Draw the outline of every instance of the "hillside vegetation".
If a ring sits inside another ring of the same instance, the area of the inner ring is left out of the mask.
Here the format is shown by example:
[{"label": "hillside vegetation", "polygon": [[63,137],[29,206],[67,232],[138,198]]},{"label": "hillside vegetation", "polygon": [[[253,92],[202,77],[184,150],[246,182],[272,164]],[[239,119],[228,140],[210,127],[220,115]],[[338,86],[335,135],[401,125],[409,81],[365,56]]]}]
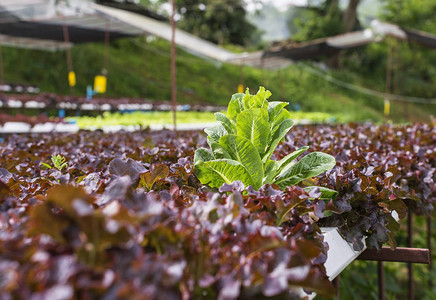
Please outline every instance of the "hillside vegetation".
[{"label": "hillside vegetation", "polygon": [[[273,93],[272,99],[288,100],[291,104],[290,108],[310,112],[327,112],[338,121],[383,121],[383,100],[338,87],[308,72],[304,64],[295,64],[280,70],[262,70],[254,68],[230,65],[195,56],[178,48],[177,53],[177,98],[179,103],[214,104],[226,105],[230,94],[235,93],[240,82],[254,92],[260,86],[264,86]],[[139,37],[112,41],[109,48],[108,85],[106,96],[117,97],[139,97],[154,100],[168,101],[171,97],[170,72],[170,44],[164,40]],[[66,78],[67,73],[65,51],[50,52],[3,47],[3,54],[5,81],[11,83],[38,84],[41,91],[62,94],[70,93]],[[104,44],[79,44],[72,48],[73,67],[77,77],[77,85],[72,92],[76,95],[85,95],[86,87],[93,84],[93,77],[101,73],[104,63]],[[403,104],[391,103],[391,117],[393,121],[404,121],[406,116],[409,121],[428,120],[430,115],[435,113],[435,105]],[[361,77],[354,73],[347,73],[343,71],[336,71],[332,75],[345,81],[362,86],[382,90],[383,83],[374,84],[374,79]]]}]

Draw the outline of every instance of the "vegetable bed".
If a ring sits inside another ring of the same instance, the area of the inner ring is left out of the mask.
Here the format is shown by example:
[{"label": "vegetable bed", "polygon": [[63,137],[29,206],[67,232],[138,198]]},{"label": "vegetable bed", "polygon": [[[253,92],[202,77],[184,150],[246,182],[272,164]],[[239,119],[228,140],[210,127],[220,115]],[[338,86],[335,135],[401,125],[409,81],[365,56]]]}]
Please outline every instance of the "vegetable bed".
[{"label": "vegetable bed", "polygon": [[[0,299],[20,298],[25,299],[121,299],[236,299],[252,299],[278,296],[284,298],[301,298],[299,287],[328,297],[335,291],[326,275],[324,266],[328,245],[324,242],[319,226],[335,226],[356,250],[362,249],[364,237],[368,246],[378,248],[383,242],[395,247],[394,233],[400,225],[390,216],[394,209],[402,219],[406,216],[408,206],[418,214],[430,214],[436,197],[435,184],[435,160],[436,129],[424,124],[402,126],[384,125],[297,126],[288,133],[273,155],[277,160],[306,145],[310,146],[306,153],[321,151],[336,157],[336,167],[319,176],[305,181],[284,191],[274,184],[263,185],[258,191],[237,181],[214,189],[201,184],[193,172],[194,150],[206,146],[206,135],[201,132],[120,132],[110,134],[82,131],[75,134],[15,135],[7,137],[0,147]],[[302,187],[315,185],[336,190],[338,194],[335,200],[322,200],[320,190],[305,191]]]}]

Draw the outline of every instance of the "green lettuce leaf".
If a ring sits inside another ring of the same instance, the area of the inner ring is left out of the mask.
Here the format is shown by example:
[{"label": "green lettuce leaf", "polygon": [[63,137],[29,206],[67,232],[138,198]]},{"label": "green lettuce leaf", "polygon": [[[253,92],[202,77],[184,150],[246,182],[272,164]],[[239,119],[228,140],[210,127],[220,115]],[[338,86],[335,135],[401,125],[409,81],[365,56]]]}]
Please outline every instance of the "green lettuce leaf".
[{"label": "green lettuce leaf", "polygon": [[227,114],[232,120],[236,120],[237,115],[242,111],[244,110],[243,103],[243,99],[244,95],[243,93],[233,94],[229,103],[228,108]]},{"label": "green lettuce leaf", "polygon": [[216,118],[216,120],[222,124],[222,125],[229,134],[236,134],[236,126],[225,114],[218,112],[214,114]]},{"label": "green lettuce leaf", "polygon": [[210,139],[210,140],[214,141],[218,143],[220,138],[223,136],[228,134],[228,133],[225,128],[222,124],[217,124],[217,125],[207,128],[204,130]]},{"label": "green lettuce leaf", "polygon": [[219,143],[212,141],[210,141],[209,144],[211,148],[212,153],[215,159],[223,159],[228,158],[226,159],[231,159],[231,157],[227,150],[221,145]]},{"label": "green lettuce leaf", "polygon": [[265,168],[264,173],[265,175],[263,180],[263,184],[270,183],[272,182],[274,178],[277,174],[278,164],[278,162],[273,160],[269,160],[265,165],[264,170]]},{"label": "green lettuce leaf", "polygon": [[270,127],[271,135],[274,136],[280,125],[284,120],[289,119],[290,119],[290,114],[284,107],[288,105],[288,103],[284,102],[280,102],[274,101],[276,102],[270,102],[268,106],[268,111]]},{"label": "green lettuce leaf", "polygon": [[233,160],[240,162],[247,170],[251,176],[253,183],[253,187],[256,189],[260,188],[264,175],[263,165],[260,157],[258,153],[252,143],[247,139],[243,137],[235,135],[229,135],[223,136],[220,140],[220,145],[227,150]]},{"label": "green lettuce leaf", "polygon": [[214,159],[214,157],[209,149],[204,148],[202,147],[203,148],[199,148],[195,151],[194,160],[194,164],[198,162],[199,161],[209,161]]},{"label": "green lettuce leaf", "polygon": [[309,148],[309,146],[304,146],[287,155],[277,162],[278,166],[278,170],[277,168],[278,173],[279,173],[290,163]]},{"label": "green lettuce leaf", "polygon": [[314,189],[319,188],[320,193],[321,191],[321,196],[318,198],[325,200],[335,199],[338,193],[337,191],[323,187],[314,186],[310,186],[303,189],[308,193]]},{"label": "green lettuce leaf", "polygon": [[268,113],[266,109],[260,108],[252,108],[254,109],[245,110],[240,113],[237,117],[236,127],[237,129],[237,135],[245,138],[249,140],[254,146],[260,155],[263,155],[268,144],[270,137],[270,130],[268,121]]},{"label": "green lettuce leaf", "polygon": [[292,127],[293,127],[294,123],[291,119],[285,119],[280,125],[271,139],[271,142],[267,150],[267,151],[262,158],[263,163],[265,163],[269,160],[275,149],[279,143],[285,136]]},{"label": "green lettuce leaf", "polygon": [[318,175],[334,167],[336,162],[333,156],[320,152],[312,152],[304,157],[296,163],[286,166],[281,172],[274,182],[282,188],[286,188],[286,186],[291,186],[296,184],[304,180]]},{"label": "green lettuce leaf", "polygon": [[256,95],[250,95],[249,90],[248,88],[243,98],[244,103],[244,107],[245,109],[256,108],[268,108],[268,103],[267,99],[271,96],[271,92],[267,90],[266,91],[264,87],[260,87]]},{"label": "green lettuce leaf", "polygon": [[217,188],[225,183],[230,184],[234,181],[238,180],[242,181],[245,185],[253,185],[252,179],[246,168],[240,163],[236,161],[229,159],[219,159],[206,162],[202,161],[198,161],[194,168],[195,173],[200,181],[205,184],[209,184],[209,186]]}]

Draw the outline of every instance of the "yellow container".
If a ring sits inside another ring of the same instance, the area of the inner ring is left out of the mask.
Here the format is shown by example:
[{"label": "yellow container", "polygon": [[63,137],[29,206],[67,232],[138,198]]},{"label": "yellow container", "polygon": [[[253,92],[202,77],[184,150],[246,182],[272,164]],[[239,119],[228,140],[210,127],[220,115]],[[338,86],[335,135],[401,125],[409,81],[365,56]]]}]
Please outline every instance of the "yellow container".
[{"label": "yellow container", "polygon": [[105,93],[106,91],[107,84],[107,80],[106,76],[100,75],[96,75],[94,79],[94,91],[98,93]]},{"label": "yellow container", "polygon": [[384,114],[385,116],[389,116],[390,112],[390,103],[389,99],[385,99],[384,102]]},{"label": "yellow container", "polygon": [[76,84],[76,75],[74,71],[70,71],[68,74],[68,82],[70,87],[74,87]]}]

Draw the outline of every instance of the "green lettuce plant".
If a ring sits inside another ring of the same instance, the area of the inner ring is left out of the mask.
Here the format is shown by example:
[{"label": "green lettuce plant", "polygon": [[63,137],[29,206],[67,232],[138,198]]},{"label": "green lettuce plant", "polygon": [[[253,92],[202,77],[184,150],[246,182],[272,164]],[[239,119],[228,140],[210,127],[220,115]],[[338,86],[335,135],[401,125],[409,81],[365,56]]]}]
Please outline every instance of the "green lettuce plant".
[{"label": "green lettuce plant", "polygon": [[[64,167],[68,167],[68,163],[66,161],[65,157],[59,154],[55,155],[52,155],[51,158],[52,163],[54,168],[58,169],[61,172]],[[52,169],[52,166],[48,165],[50,164],[44,163],[42,161],[41,165],[42,165],[49,169]]]},{"label": "green lettuce plant", "polygon": [[[228,106],[227,114],[219,113],[215,114],[218,125],[205,129],[210,149],[200,148],[196,150],[194,158],[194,171],[201,182],[212,187],[219,187],[224,183],[231,183],[236,180],[242,181],[246,186],[251,185],[257,190],[264,184],[278,184],[283,190],[304,180],[318,175],[332,168],[336,163],[333,156],[320,152],[312,152],[295,163],[295,159],[308,149],[308,146],[302,147],[284,157],[278,161],[272,160],[271,157],[277,146],[294,124],[290,117],[290,113],[284,108],[288,103],[275,101],[269,102],[268,99],[272,93],[261,86],[256,95],[251,95],[247,89],[246,93],[238,93],[233,95]],[[326,188],[320,188],[322,198],[333,198],[337,192]],[[309,186],[306,190],[311,190],[317,187]]]}]

